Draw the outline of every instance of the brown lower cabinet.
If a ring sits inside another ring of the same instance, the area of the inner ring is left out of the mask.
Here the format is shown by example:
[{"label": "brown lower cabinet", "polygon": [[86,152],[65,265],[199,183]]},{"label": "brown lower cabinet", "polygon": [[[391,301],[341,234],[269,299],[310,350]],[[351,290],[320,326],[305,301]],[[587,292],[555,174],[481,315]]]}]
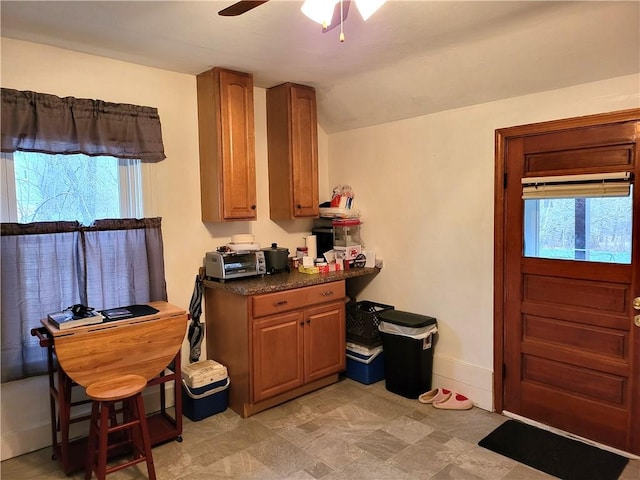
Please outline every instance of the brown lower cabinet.
[{"label": "brown lower cabinet", "polygon": [[205,292],[205,303],[207,356],[227,366],[230,378],[229,397],[229,407],[244,417],[248,416],[337,381],[339,373],[345,369],[345,281],[334,282],[259,295],[242,295],[218,288],[208,288]]}]

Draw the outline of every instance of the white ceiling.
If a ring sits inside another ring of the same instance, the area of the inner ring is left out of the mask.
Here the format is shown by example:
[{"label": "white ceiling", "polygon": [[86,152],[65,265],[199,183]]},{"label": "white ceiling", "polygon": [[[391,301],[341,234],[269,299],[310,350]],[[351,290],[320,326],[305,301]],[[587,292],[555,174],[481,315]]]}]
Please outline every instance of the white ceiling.
[{"label": "white ceiling", "polygon": [[217,66],[253,73],[255,86],[266,88],[287,81],[311,85],[317,88],[319,123],[328,134],[449,109],[640,72],[640,2],[590,1],[567,2],[545,1],[389,1],[365,23],[353,5],[344,24],[345,43],[338,42],[338,28],[326,33],[299,11],[301,0],[272,0],[238,17],[219,17],[216,12],[236,1],[0,1],[1,35],[7,37],[41,43],[192,75]]}]

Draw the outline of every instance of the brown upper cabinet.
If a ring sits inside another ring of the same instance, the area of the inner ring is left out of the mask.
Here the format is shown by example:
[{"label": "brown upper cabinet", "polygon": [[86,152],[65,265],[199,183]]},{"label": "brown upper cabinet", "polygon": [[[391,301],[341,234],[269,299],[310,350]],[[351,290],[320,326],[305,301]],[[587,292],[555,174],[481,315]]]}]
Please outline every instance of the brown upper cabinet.
[{"label": "brown upper cabinet", "polygon": [[269,179],[270,218],[274,220],[284,220],[319,216],[318,193],[318,156],[317,133],[317,114],[315,88],[291,83],[285,83],[268,89],[266,94]]},{"label": "brown upper cabinet", "polygon": [[255,135],[254,118],[253,75],[216,67],[197,76],[197,87],[200,165],[202,218],[204,222],[245,221],[256,219]]}]

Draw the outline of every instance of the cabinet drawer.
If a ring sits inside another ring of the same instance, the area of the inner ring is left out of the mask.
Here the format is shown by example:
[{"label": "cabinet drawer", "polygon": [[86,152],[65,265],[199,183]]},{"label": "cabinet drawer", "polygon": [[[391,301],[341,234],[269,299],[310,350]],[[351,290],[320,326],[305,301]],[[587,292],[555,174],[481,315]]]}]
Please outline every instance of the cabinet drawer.
[{"label": "cabinet drawer", "polygon": [[345,281],[339,281],[318,285],[279,292],[255,296],[252,298],[253,318],[271,315],[292,310],[299,309],[318,304],[324,303],[341,299],[345,297]]}]

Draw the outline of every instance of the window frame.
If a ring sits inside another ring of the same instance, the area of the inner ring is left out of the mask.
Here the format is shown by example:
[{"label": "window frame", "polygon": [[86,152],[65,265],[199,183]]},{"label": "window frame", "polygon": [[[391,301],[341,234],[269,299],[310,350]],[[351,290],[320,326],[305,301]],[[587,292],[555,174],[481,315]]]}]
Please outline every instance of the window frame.
[{"label": "window frame", "polygon": [[[629,261],[619,261],[614,258],[610,261],[592,258],[590,243],[591,211],[592,207],[590,201],[599,197],[587,197],[577,196],[575,197],[548,197],[523,199],[523,212],[522,253],[523,257],[535,259],[569,260],[626,265],[631,265],[633,252],[629,251]],[[541,218],[540,209],[542,202],[555,200],[574,200],[574,220],[575,228],[573,242],[574,258],[545,256],[540,254],[540,243],[539,239]],[[633,185],[630,185],[628,198],[633,199]],[[629,218],[632,222],[633,214],[633,204],[631,201]],[[598,198],[607,198],[606,195]]]},{"label": "window frame", "polygon": [[[104,155],[118,161],[119,193],[120,218],[142,218],[149,215],[150,209],[148,199],[149,195],[147,186],[150,182],[143,181],[150,166],[138,159],[125,159]],[[14,160],[13,153],[7,153],[3,152],[0,156],[0,170],[2,174],[0,221],[15,223],[19,222],[17,211],[17,203]],[[32,152],[21,152],[28,155]]]}]

